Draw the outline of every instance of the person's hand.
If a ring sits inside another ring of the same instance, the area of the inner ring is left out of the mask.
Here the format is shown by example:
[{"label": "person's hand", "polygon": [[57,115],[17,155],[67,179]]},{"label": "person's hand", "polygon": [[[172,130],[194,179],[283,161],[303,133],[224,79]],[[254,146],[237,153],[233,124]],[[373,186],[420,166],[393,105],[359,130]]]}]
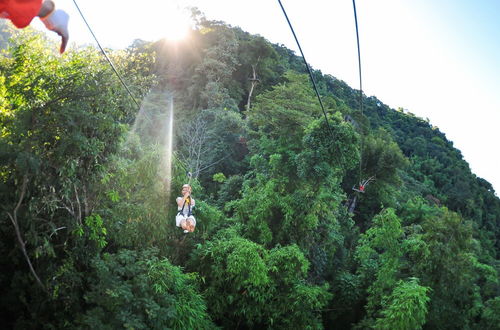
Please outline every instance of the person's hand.
[{"label": "person's hand", "polygon": [[58,9],[52,11],[46,16],[40,18],[46,27],[48,29],[55,32],[60,36],[62,40],[60,48],[61,55],[65,50],[69,38],[68,27],[69,15],[63,10]]}]

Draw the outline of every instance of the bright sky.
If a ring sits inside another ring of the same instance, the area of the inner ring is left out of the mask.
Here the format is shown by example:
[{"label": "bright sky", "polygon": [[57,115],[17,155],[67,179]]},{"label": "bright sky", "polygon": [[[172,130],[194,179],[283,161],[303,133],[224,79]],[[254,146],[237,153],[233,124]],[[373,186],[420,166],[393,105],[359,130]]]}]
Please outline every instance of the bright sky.
[{"label": "bright sky", "polygon": [[[374,95],[383,102],[394,108],[402,107],[438,126],[462,153],[474,172],[487,180],[500,192],[500,154],[495,144],[500,142],[500,72],[500,0],[421,0],[417,1],[389,0],[356,0],[360,33],[364,93],[369,96]],[[118,0],[77,0],[80,7],[101,43],[106,47],[122,48],[128,46],[134,39],[157,40],[173,29],[170,22],[178,20],[179,14],[177,9],[189,5],[197,6],[209,19],[220,20],[254,34],[259,34],[274,43],[281,43],[299,53],[277,0],[238,1],[234,0],[144,0],[140,1]],[[353,88],[358,88],[357,54],[352,4],[352,0],[282,0],[303,48],[307,60],[313,67],[345,81]],[[73,43],[94,43],[75,7],[72,0],[56,0],[57,6],[70,13],[70,33]]]}]

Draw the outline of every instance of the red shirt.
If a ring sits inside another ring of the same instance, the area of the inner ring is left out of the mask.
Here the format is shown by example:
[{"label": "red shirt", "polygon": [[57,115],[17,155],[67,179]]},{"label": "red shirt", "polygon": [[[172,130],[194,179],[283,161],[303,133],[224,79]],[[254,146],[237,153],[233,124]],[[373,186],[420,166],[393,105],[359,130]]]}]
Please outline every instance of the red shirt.
[{"label": "red shirt", "polygon": [[33,18],[38,15],[40,9],[42,4],[42,0],[0,0],[0,17],[10,19],[15,26],[19,28],[23,28],[29,25]]}]

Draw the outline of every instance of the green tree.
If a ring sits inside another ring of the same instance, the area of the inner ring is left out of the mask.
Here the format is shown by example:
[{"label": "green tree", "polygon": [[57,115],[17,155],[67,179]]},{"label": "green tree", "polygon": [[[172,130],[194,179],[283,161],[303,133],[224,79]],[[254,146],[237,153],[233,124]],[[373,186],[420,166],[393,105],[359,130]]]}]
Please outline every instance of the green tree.
[{"label": "green tree", "polygon": [[477,282],[479,274],[475,269],[474,263],[472,230],[470,223],[466,223],[459,215],[443,208],[438,216],[425,220],[422,226],[424,233],[422,238],[428,247],[430,253],[423,262],[419,264],[417,276],[421,279],[423,284],[432,288],[427,326],[431,327],[442,328],[471,326],[480,312],[481,300]]},{"label": "green tree", "polygon": [[182,273],[180,268],[172,265],[167,259],[161,259],[157,257],[157,251],[149,250],[142,252],[127,250],[121,250],[114,254],[105,254],[101,257],[96,257],[92,263],[92,276],[87,279],[90,284],[90,289],[85,295],[85,301],[88,306],[84,315],[77,319],[77,324],[83,327],[106,329],[124,328],[129,329],[159,329],[172,328],[177,329],[194,328],[205,329],[214,328],[206,311],[206,306],[202,297],[197,293],[193,277]]},{"label": "green tree", "polygon": [[426,320],[427,308],[427,304],[430,299],[427,293],[430,289],[419,285],[417,279],[412,279],[407,282],[400,281],[393,291],[388,300],[388,307],[382,311],[383,317],[376,320],[374,329],[421,329]]},{"label": "green tree", "polygon": [[[2,134],[0,138],[1,180],[0,198],[2,202],[2,235],[6,243],[2,249],[8,263],[18,259],[17,275],[7,280],[5,284],[12,287],[17,296],[26,296],[29,303],[23,307],[18,303],[17,320],[9,320],[31,328],[31,320],[48,324],[64,324],[66,317],[80,302],[80,268],[106,244],[106,219],[96,210],[99,192],[95,189],[104,165],[117,149],[128,118],[133,109],[119,82],[97,51],[91,48],[70,52],[63,57],[55,57],[41,38],[29,31],[19,31],[8,51],[0,56],[0,121],[2,125]],[[10,303],[2,301],[3,306]]]},{"label": "green tree", "polygon": [[430,288],[418,285],[418,279],[412,278],[408,281],[402,280],[403,272],[405,249],[409,245],[405,240],[404,233],[400,220],[396,215],[393,209],[387,209],[374,218],[372,227],[365,234],[361,234],[360,243],[356,252],[356,257],[360,264],[358,273],[364,283],[370,283],[367,290],[368,294],[366,308],[367,316],[360,326],[367,326],[386,329],[420,329],[426,320],[427,304],[430,298],[426,295]]},{"label": "green tree", "polygon": [[327,292],[328,286],[317,286],[306,283],[306,277],[309,264],[300,249],[296,246],[277,247],[269,251],[262,246],[240,236],[237,232],[237,227],[232,227],[218,233],[213,239],[198,247],[190,263],[194,267],[200,272],[204,288],[203,293],[206,298],[210,313],[216,322],[225,328],[243,326],[247,327],[302,328],[321,328],[318,310],[325,306],[331,295]]},{"label": "green tree", "polygon": [[201,61],[195,68],[190,89],[190,97],[199,101],[195,103],[195,108],[212,108],[227,107],[237,109],[237,104],[231,97],[229,93],[229,88],[232,74],[235,70],[238,63],[237,53],[238,45],[238,41],[233,31],[226,26],[217,22],[206,21],[204,26],[203,41],[211,46],[203,49],[203,56]]}]

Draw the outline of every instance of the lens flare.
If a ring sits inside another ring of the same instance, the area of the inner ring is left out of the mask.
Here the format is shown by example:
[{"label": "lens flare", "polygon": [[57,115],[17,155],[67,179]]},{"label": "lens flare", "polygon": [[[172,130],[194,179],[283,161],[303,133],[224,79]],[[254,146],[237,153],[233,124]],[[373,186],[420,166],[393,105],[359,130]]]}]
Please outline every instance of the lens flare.
[{"label": "lens flare", "polygon": [[174,41],[178,41],[184,39],[188,35],[190,28],[189,22],[186,21],[179,17],[174,17],[171,21],[167,22],[167,24],[165,28],[164,35],[167,40]]},{"label": "lens flare", "polygon": [[171,189],[172,175],[172,159],[173,137],[173,129],[174,113],[173,98],[171,95],[169,98],[169,106],[166,127],[167,127],[165,137],[165,152],[164,150],[165,158],[165,167],[166,187],[167,195],[170,196]]},{"label": "lens flare", "polygon": [[192,28],[192,21],[188,12],[186,9],[182,9],[178,6],[168,5],[163,11],[163,18],[159,27],[160,31],[158,31],[161,36],[170,41],[179,41],[186,38]]}]

